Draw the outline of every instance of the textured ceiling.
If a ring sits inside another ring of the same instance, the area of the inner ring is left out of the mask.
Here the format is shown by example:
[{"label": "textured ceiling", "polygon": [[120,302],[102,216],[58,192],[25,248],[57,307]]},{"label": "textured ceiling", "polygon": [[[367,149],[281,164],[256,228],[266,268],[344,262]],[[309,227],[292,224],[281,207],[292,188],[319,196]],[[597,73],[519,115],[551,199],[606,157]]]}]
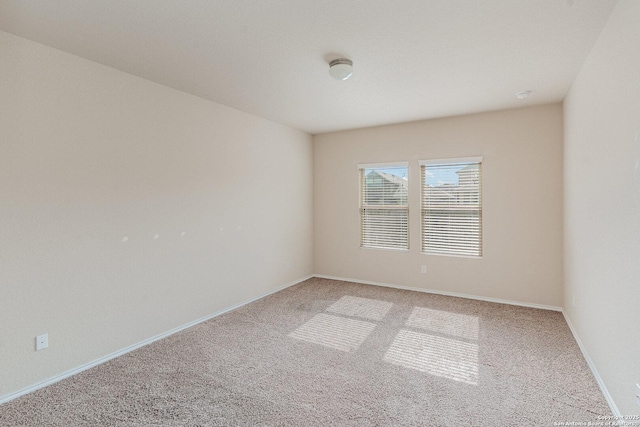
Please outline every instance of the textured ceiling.
[{"label": "textured ceiling", "polygon": [[[189,93],[311,133],[315,133],[562,101],[618,0],[216,0],[4,0],[0,2],[0,29],[153,81]],[[354,60],[354,76],[348,81],[335,81],[328,74],[328,61],[343,56]],[[514,95],[522,90],[533,90],[529,99],[519,102]]]}]

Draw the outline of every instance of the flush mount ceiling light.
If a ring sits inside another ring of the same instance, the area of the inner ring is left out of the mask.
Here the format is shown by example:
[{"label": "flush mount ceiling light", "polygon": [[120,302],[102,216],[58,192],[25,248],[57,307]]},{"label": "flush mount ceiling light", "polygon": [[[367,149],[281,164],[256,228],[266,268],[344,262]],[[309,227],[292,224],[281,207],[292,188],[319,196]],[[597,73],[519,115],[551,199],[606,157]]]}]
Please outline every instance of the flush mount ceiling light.
[{"label": "flush mount ceiling light", "polygon": [[524,92],[517,93],[516,96],[517,99],[522,100],[529,98],[527,97],[533,92],[531,91],[522,91]]},{"label": "flush mount ceiling light", "polygon": [[353,63],[350,59],[343,58],[332,60],[329,64],[329,73],[334,79],[341,80],[345,80],[352,76],[353,70]]}]

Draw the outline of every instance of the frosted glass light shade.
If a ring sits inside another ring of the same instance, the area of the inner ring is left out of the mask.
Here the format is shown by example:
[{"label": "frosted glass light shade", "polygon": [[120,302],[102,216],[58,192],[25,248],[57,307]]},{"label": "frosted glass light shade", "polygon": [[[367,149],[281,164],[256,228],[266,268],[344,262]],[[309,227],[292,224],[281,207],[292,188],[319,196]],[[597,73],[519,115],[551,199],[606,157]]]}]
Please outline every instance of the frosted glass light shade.
[{"label": "frosted glass light shade", "polygon": [[334,78],[338,80],[346,80],[352,75],[353,71],[353,63],[351,60],[344,58],[340,58],[330,62],[329,74]]}]

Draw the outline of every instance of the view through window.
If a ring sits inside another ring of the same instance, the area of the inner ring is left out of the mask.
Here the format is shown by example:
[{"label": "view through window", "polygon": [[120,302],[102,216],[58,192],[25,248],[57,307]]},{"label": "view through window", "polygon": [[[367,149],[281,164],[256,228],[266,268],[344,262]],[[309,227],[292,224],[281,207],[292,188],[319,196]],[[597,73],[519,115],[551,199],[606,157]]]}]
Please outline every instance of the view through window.
[{"label": "view through window", "polygon": [[361,247],[368,248],[393,249],[402,249],[407,250],[409,246],[408,231],[408,163],[390,163],[375,165],[359,165],[360,177],[360,209]]},{"label": "view through window", "polygon": [[464,158],[460,159],[421,161],[421,198],[422,232],[422,252],[432,254],[458,255],[478,257],[482,256],[482,201],[481,196],[482,158]]}]

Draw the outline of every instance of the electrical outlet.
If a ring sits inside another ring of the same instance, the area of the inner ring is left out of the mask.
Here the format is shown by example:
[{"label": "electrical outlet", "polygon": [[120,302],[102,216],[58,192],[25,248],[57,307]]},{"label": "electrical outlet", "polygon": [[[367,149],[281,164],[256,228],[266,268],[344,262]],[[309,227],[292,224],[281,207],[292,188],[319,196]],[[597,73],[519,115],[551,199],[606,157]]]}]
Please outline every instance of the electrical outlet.
[{"label": "electrical outlet", "polygon": [[640,384],[636,383],[636,393],[635,400],[638,406],[640,406]]},{"label": "electrical outlet", "polygon": [[575,301],[575,295],[572,295],[572,305],[575,309],[576,304]]},{"label": "electrical outlet", "polygon": [[427,272],[427,267],[426,265],[422,265],[421,268],[421,272],[422,274],[426,274]]},{"label": "electrical outlet", "polygon": [[48,334],[44,334],[36,337],[36,351],[44,350],[44,349],[48,348]]},{"label": "electrical outlet", "polygon": [[290,260],[287,260],[285,263],[285,269],[288,270],[291,268],[291,264]]}]

